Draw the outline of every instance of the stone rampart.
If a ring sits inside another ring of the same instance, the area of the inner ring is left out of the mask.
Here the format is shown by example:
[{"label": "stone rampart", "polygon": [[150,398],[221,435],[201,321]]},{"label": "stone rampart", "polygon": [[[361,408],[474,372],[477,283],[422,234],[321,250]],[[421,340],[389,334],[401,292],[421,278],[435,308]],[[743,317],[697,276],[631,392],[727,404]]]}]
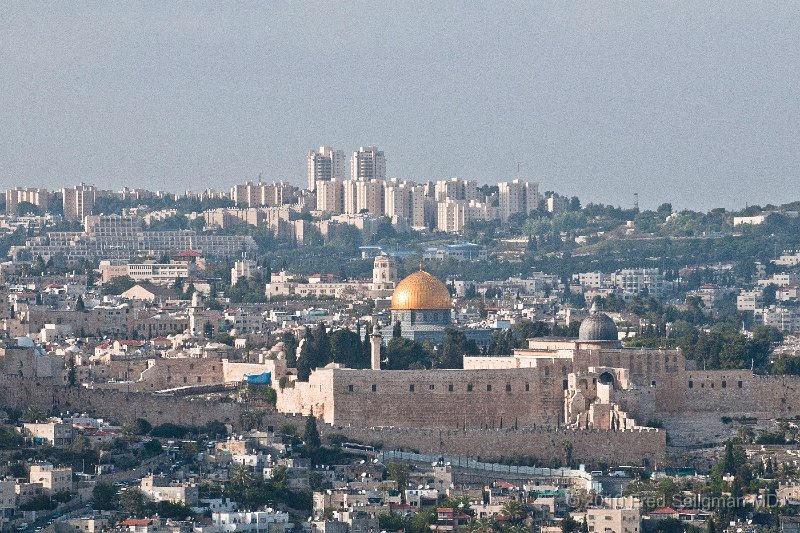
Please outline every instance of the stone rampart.
[{"label": "stone rampart", "polygon": [[560,428],[513,429],[491,430],[470,429],[464,430],[393,428],[364,428],[325,426],[324,433],[338,433],[365,444],[380,443],[384,449],[400,449],[435,454],[456,454],[492,460],[522,456],[531,456],[544,463],[557,461],[565,464],[569,458],[571,462],[646,465],[653,466],[663,461],[666,451],[666,432],[652,428],[641,428],[615,431],[605,430],[575,430]]}]

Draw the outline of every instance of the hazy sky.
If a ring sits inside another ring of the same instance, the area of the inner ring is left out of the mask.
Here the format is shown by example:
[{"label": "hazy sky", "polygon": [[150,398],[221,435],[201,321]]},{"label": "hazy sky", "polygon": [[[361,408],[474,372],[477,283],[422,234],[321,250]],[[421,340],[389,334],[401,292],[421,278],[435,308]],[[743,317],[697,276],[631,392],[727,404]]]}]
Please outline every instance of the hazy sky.
[{"label": "hazy sky", "polygon": [[669,200],[677,207],[705,208],[800,200],[800,2],[671,2],[419,2],[356,3],[344,2],[10,2],[0,2],[0,188],[19,185],[57,187],[85,181],[107,189],[125,185],[172,190],[222,188],[259,176],[305,184],[305,152],[324,143],[349,152],[360,145],[375,144],[386,152],[388,175],[411,179],[441,179],[457,176],[493,183],[515,177],[518,162],[523,177],[540,181],[542,189],[580,196],[582,200],[631,205],[636,191],[644,208]]}]

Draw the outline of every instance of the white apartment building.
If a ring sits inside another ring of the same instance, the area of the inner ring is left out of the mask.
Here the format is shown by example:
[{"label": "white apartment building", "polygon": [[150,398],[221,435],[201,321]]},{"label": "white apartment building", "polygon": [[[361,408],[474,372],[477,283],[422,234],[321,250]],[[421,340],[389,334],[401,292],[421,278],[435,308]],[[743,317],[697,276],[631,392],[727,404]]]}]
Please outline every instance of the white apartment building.
[{"label": "white apartment building", "polygon": [[582,272],[572,276],[573,280],[578,282],[583,287],[599,288],[609,286],[611,282],[611,276],[601,272]]},{"label": "white apartment building", "polygon": [[91,215],[96,197],[97,191],[94,186],[87,186],[84,183],[72,188],[62,188],[61,191],[63,199],[63,211],[65,220],[72,221],[83,221],[86,216]]},{"label": "white apartment building", "polygon": [[18,211],[18,204],[22,202],[27,202],[36,206],[42,215],[46,212],[51,196],[50,191],[43,188],[27,188],[17,187],[6,191],[6,214],[12,216],[16,216],[20,214]]},{"label": "white apartment building", "polygon": [[258,207],[265,206],[272,207],[282,205],[294,197],[295,192],[295,188],[291,185],[285,182],[275,182],[268,184],[259,182],[255,183],[249,181],[244,184],[233,186],[230,190],[230,199],[237,203],[246,207]]},{"label": "white apartment building", "polygon": [[[340,179],[334,179],[327,181],[321,180],[316,183],[316,209],[327,213],[338,214],[345,212],[345,198],[343,181]],[[351,183],[349,180],[347,183]]]},{"label": "white apartment building", "polygon": [[499,190],[499,199],[500,217],[503,222],[507,221],[509,217],[518,213],[528,214],[536,210],[539,204],[538,183],[525,181],[518,179],[507,182],[502,182],[498,184]]},{"label": "white apartment building", "polygon": [[384,182],[380,180],[372,180],[368,181],[356,181],[356,192],[357,212],[365,211],[373,215],[382,216],[384,213]]},{"label": "white apartment building", "polygon": [[663,296],[666,291],[666,283],[663,276],[657,268],[643,268],[639,269],[622,269],[611,275],[611,283],[621,292],[624,299],[628,299],[640,294],[646,290],[649,295],[657,298]]},{"label": "white apartment building", "polygon": [[586,518],[588,529],[591,533],[639,533],[641,525],[641,506],[639,500],[627,497],[628,498],[604,498],[604,504],[602,508],[594,507],[587,509]]},{"label": "white apartment building", "polygon": [[485,203],[479,202],[475,200],[467,201],[447,198],[437,203],[437,230],[452,233],[463,231],[467,223],[474,221],[487,221],[497,219],[499,215],[499,208],[489,206]]},{"label": "white apartment building", "polygon": [[353,153],[351,159],[351,180],[355,181],[386,180],[386,164],[384,152],[379,150],[374,146],[361,147]]},{"label": "white apartment building", "polygon": [[178,503],[191,506],[197,504],[199,497],[199,490],[196,484],[192,483],[173,483],[163,478],[151,475],[141,478],[140,489],[146,498],[151,501],[156,502],[166,501],[174,503]]},{"label": "white apartment building", "polygon": [[41,484],[46,493],[55,494],[61,492],[70,492],[72,489],[72,467],[55,467],[49,463],[38,463],[30,465],[29,474],[29,482]]},{"label": "white apartment building", "polygon": [[742,290],[737,296],[737,311],[754,311],[763,305],[763,291],[758,289],[749,291]]},{"label": "white apartment building", "polygon": [[289,517],[288,513],[275,511],[268,509],[267,511],[245,512],[220,512],[212,514],[212,525],[203,527],[201,533],[220,533],[237,532],[260,533],[282,533],[289,524]]},{"label": "white apartment building", "polygon": [[448,180],[441,180],[436,182],[434,192],[434,197],[437,202],[441,202],[448,198],[454,200],[463,200],[468,202],[472,200],[476,201],[480,200],[477,186],[477,182],[473,180],[470,181],[455,177]]},{"label": "white apartment building", "polygon": [[436,230],[451,233],[462,232],[467,221],[467,203],[462,200],[448,199],[437,203],[437,219]]},{"label": "white apartment building", "polygon": [[388,181],[386,185],[384,193],[384,211],[387,216],[394,217],[395,216],[411,220],[413,207],[412,202],[412,185],[393,181]]},{"label": "white apartment building", "polygon": [[786,286],[798,284],[799,280],[797,275],[792,273],[776,273],[766,279],[761,279],[757,281],[758,286],[763,287],[773,284],[779,287],[786,287]]},{"label": "white apartment building", "polygon": [[765,326],[774,327],[786,333],[800,333],[800,313],[797,309],[778,306],[769,306],[771,307],[760,309],[756,309],[754,313],[754,322],[760,322]]},{"label": "white apartment building", "polygon": [[778,257],[780,258],[770,261],[777,266],[792,267],[797,266],[800,262],[800,252],[794,251],[789,252],[785,252]]},{"label": "white apartment building", "polygon": [[546,199],[546,205],[547,211],[555,215],[560,214],[567,211],[569,204],[569,199],[563,196],[553,194]]},{"label": "white apartment building", "polygon": [[231,269],[231,285],[236,285],[240,279],[250,279],[257,269],[255,261],[247,259],[242,259],[236,261]]},{"label": "white apartment building", "polygon": [[343,182],[344,196],[344,213],[349,214],[356,214],[360,213],[364,210],[371,214],[379,216],[383,215],[383,204],[384,182],[379,180],[363,181],[348,180]]},{"label": "white apartment building", "polygon": [[43,423],[25,423],[23,426],[24,433],[35,440],[39,440],[47,442],[56,448],[67,448],[72,444],[73,434],[73,429],[71,425],[60,422],[47,422]]},{"label": "white apartment building", "polygon": [[308,152],[307,159],[307,177],[308,189],[312,191],[316,190],[317,182],[336,180],[342,181],[346,178],[345,171],[346,158],[344,152],[325,146],[321,146],[318,151],[312,150]]}]

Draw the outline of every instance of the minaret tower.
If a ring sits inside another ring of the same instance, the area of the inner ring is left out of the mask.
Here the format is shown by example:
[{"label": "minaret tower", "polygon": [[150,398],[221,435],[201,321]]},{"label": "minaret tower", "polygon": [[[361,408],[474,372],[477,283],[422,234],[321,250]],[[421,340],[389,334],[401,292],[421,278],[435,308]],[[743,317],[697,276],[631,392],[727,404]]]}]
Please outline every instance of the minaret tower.
[{"label": "minaret tower", "polygon": [[370,337],[371,351],[371,370],[380,370],[381,355],[382,337],[380,329],[380,324],[376,323],[373,327]]},{"label": "minaret tower", "polygon": [[189,319],[189,333],[193,335],[201,335],[203,331],[199,331],[199,325],[202,320],[203,308],[201,304],[200,294],[197,290],[192,294],[191,304],[188,311]]}]

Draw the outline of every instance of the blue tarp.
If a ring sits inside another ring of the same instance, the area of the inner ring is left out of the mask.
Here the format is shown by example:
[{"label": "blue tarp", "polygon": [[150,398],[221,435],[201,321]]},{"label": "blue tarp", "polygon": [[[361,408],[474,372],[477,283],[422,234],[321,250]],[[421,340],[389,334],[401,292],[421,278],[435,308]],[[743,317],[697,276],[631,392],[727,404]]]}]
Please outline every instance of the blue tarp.
[{"label": "blue tarp", "polygon": [[245,377],[248,383],[254,384],[265,385],[271,385],[271,372],[265,372],[260,374],[245,374],[244,378]]}]

